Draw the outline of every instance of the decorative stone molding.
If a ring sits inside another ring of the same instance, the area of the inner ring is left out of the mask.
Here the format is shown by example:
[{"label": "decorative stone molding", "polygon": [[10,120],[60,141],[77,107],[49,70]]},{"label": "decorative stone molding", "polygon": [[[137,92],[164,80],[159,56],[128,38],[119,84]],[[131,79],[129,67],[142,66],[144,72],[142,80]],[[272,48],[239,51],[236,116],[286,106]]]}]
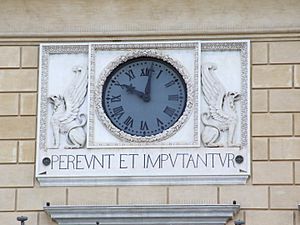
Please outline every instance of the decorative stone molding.
[{"label": "decorative stone molding", "polygon": [[84,177],[40,177],[39,181],[42,186],[105,186],[118,185],[122,184],[123,186],[132,185],[188,185],[211,184],[226,184],[230,185],[237,184],[245,184],[248,178],[248,175],[230,176],[227,175],[221,176],[214,175],[216,176],[164,176],[140,177],[132,176],[129,180],[127,176],[121,177]]},{"label": "decorative stone molding", "polygon": [[239,205],[216,204],[216,205],[197,205],[155,205],[111,206],[46,206],[44,209],[52,219],[60,225],[94,225],[98,222],[102,225],[118,224],[119,225],[140,224],[155,225],[162,224],[166,225],[170,224],[191,225],[205,225],[209,224],[214,225],[223,225],[232,218],[239,211],[240,207]]}]

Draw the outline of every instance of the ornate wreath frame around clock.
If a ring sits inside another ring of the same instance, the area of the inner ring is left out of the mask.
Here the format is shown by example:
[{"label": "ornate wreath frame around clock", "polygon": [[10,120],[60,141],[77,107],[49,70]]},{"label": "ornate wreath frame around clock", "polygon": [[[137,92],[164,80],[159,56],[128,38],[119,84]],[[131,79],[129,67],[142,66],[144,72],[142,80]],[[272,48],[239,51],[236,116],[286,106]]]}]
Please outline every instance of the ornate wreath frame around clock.
[{"label": "ornate wreath frame around clock", "polygon": [[[123,140],[131,142],[137,142],[152,143],[152,142],[165,140],[175,134],[184,124],[187,120],[191,113],[193,108],[193,92],[193,83],[191,82],[191,78],[186,70],[183,65],[173,58],[168,55],[160,53],[156,50],[148,49],[144,49],[140,50],[134,50],[125,55],[119,57],[113,61],[101,72],[100,76],[97,81],[95,93],[95,97],[94,101],[96,106],[96,114],[98,118],[107,128],[113,135]],[[103,87],[106,80],[111,73],[116,67],[125,62],[131,59],[139,58],[140,57],[150,57],[162,60],[170,64],[179,72],[183,79],[186,85],[187,93],[187,97],[186,106],[180,118],[176,121],[174,125],[169,128],[158,134],[144,137],[140,136],[131,135],[121,130],[115,126],[113,124],[107,116],[104,111],[102,104],[102,97]]]}]

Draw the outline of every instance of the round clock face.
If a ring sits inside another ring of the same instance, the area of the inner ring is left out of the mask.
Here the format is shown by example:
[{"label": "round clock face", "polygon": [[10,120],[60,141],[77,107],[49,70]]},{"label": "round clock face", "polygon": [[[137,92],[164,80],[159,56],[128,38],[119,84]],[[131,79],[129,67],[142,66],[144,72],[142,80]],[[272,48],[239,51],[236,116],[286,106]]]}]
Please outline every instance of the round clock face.
[{"label": "round clock face", "polygon": [[167,62],[161,59],[153,57],[142,56],[130,59],[125,62],[118,65],[107,77],[103,85],[102,94],[102,107],[104,112],[112,124],[118,129],[130,136],[139,137],[148,137],[158,135],[172,127],[180,118],[184,112],[187,104],[187,89],[185,81],[182,76],[174,66]]}]

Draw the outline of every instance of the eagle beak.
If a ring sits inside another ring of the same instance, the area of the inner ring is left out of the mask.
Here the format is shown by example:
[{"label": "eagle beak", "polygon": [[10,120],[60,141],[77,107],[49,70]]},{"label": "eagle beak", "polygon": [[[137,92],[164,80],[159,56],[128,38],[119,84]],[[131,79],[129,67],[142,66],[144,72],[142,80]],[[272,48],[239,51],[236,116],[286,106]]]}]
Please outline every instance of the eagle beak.
[{"label": "eagle beak", "polygon": [[240,94],[237,93],[234,97],[234,101],[236,101],[240,100]]},{"label": "eagle beak", "polygon": [[78,67],[76,66],[75,65],[72,69],[73,72],[76,73],[78,72]]},{"label": "eagle beak", "polygon": [[54,101],[54,96],[49,96],[51,97],[48,97],[49,102],[53,104],[54,104],[55,100]]}]

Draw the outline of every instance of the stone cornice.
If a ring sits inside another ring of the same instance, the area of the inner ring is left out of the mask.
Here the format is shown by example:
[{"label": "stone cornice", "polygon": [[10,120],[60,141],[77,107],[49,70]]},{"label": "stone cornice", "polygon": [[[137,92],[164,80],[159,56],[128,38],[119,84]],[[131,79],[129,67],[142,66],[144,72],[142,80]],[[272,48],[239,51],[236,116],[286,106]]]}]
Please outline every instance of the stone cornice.
[{"label": "stone cornice", "polygon": [[169,176],[155,177],[130,177],[130,180],[126,177],[71,177],[46,177],[48,178],[39,177],[38,179],[41,186],[98,186],[96,185],[104,186],[119,185],[121,184],[125,186],[129,185],[188,185],[211,184],[245,184],[249,176],[247,173],[246,175],[236,176],[230,176],[226,175],[222,176],[179,176],[173,177]]},{"label": "stone cornice", "polygon": [[217,204],[213,205],[133,205],[99,206],[46,206],[44,209],[52,219],[60,225],[68,225],[72,224],[81,225],[95,225],[97,221],[102,225],[110,225],[114,224],[123,225],[136,225],[140,224],[155,225],[161,224],[168,225],[174,224],[187,225],[205,225],[209,224],[218,225],[224,225],[229,220],[239,211],[240,207],[239,205],[230,205]]},{"label": "stone cornice", "polygon": [[[210,1],[202,0],[180,1],[176,0],[154,0],[150,2],[146,0],[134,1],[127,0],[121,1],[88,1],[81,0],[71,1],[54,1],[48,0],[40,1],[29,0],[25,1],[6,1],[2,3],[0,11],[0,37],[41,37],[50,36],[54,37],[79,36],[122,36],[145,35],[171,35],[210,34],[231,34],[254,33],[283,33],[300,32],[300,1],[296,0],[291,0],[288,4],[285,0],[280,1],[270,0],[261,1],[255,0],[251,1],[231,0],[222,1],[214,0]],[[12,10],[17,13],[11,13]]]}]

